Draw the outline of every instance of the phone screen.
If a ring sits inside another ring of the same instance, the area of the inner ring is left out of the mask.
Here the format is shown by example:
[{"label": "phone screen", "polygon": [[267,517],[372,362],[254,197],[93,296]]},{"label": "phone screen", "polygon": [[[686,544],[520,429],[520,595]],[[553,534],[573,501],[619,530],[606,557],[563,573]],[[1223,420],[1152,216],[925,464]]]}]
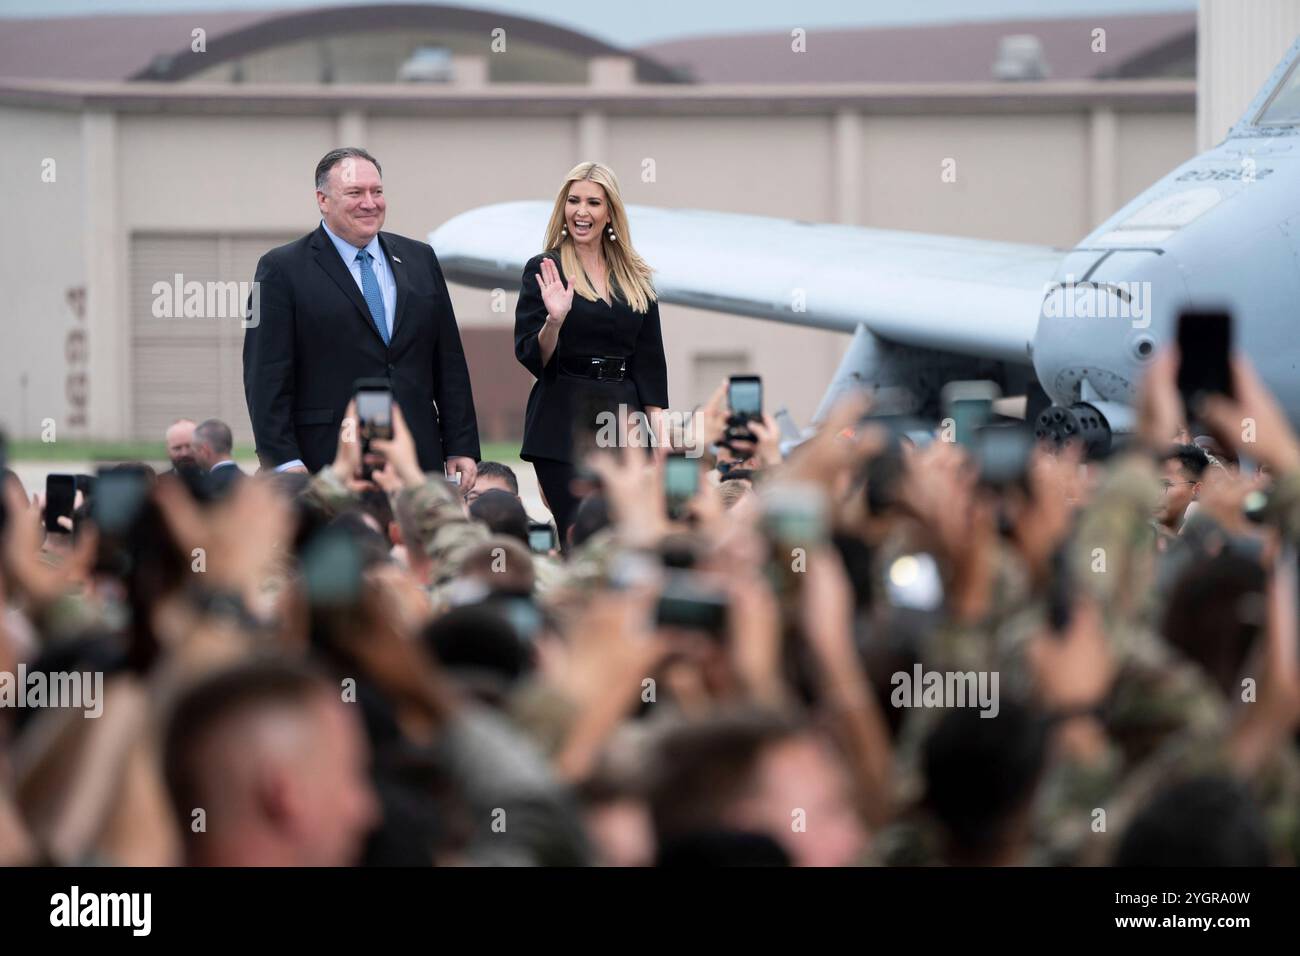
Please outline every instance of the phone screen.
[{"label": "phone screen", "polygon": [[683,454],[672,454],[667,457],[665,468],[665,494],[670,501],[685,502],[696,495],[699,485],[699,469],[698,460],[690,458]]},{"label": "phone screen", "polygon": [[1229,360],[1232,342],[1232,318],[1226,311],[1206,311],[1202,312],[1184,312],[1179,316],[1178,341],[1180,359],[1177,382],[1189,422],[1194,418],[1195,408],[1204,395],[1219,394],[1230,396],[1234,394]]},{"label": "phone screen", "polygon": [[1032,434],[1027,428],[1017,425],[994,425],[979,428],[976,433],[973,452],[979,464],[979,479],[982,484],[994,487],[1003,487],[1024,480],[1034,441]]},{"label": "phone screen", "polygon": [[392,439],[392,393],[389,389],[362,388],[357,393],[357,413],[362,433],[367,439]]},{"label": "phone screen", "polygon": [[45,508],[45,527],[48,532],[66,532],[71,530],[59,522],[60,517],[71,519],[73,515],[76,490],[76,476],[69,474],[49,474],[46,479]]},{"label": "phone screen", "polygon": [[733,376],[729,381],[728,403],[734,416],[759,419],[762,415],[762,389],[761,378],[754,376]]},{"label": "phone screen", "polygon": [[780,547],[786,550],[793,547],[810,548],[825,540],[828,533],[825,497],[815,486],[792,482],[768,487],[764,493],[764,511],[763,524],[766,531]]},{"label": "phone screen", "polygon": [[556,545],[554,528],[548,523],[531,523],[529,529],[529,547],[535,553],[548,553],[554,549]]},{"label": "phone screen", "polygon": [[667,574],[656,605],[655,614],[656,626],[676,628],[701,632],[717,640],[723,639],[728,619],[728,601],[725,593],[710,586],[705,578],[693,572],[675,571]]},{"label": "phone screen", "polygon": [[364,567],[359,547],[352,537],[338,528],[328,527],[313,536],[303,549],[301,562],[304,587],[310,605],[314,607],[344,607],[357,600],[361,593]]},{"label": "phone screen", "polygon": [[101,472],[97,478],[92,510],[94,521],[101,533],[108,536],[124,538],[128,536],[141,512],[148,494],[148,479],[144,473],[130,468],[117,468]]}]

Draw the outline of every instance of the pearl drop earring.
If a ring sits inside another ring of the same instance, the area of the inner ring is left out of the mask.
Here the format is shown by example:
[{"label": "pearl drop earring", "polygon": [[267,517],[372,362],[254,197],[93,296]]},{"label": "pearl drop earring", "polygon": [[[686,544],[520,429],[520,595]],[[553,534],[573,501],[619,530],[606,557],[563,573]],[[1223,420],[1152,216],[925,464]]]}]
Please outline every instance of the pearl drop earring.
[{"label": "pearl drop earring", "polygon": [[567,237],[568,235],[567,226],[562,225],[561,230],[561,237]]},{"label": "pearl drop earring", "polygon": [[618,240],[612,226],[610,226],[608,232],[608,238],[613,242]]}]

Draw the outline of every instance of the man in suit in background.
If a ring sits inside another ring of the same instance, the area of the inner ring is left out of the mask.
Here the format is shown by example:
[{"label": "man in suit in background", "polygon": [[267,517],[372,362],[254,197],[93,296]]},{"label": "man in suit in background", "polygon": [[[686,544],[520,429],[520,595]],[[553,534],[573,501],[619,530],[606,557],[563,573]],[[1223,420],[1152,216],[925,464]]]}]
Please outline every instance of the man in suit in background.
[{"label": "man in suit in background", "polygon": [[194,464],[193,443],[195,424],[192,420],[181,418],[172,423],[166,430],[165,439],[167,454],[172,466],[171,471]]},{"label": "man in suit in background", "polygon": [[194,429],[193,448],[195,460],[207,475],[208,484],[214,493],[223,494],[245,476],[232,457],[233,439],[230,427],[218,419],[207,419]]},{"label": "man in suit in background", "polygon": [[259,261],[243,353],[245,393],[259,457],[264,468],[316,472],[334,459],[340,425],[357,378],[387,379],[413,438],[422,469],[459,475],[462,494],[472,486],[480,453],[470,380],[447,286],[433,250],[425,243],[381,231],[386,215],[380,164],[363,149],[343,148],[326,153],[316,167],[316,198],[323,221],[312,234],[266,253]]}]

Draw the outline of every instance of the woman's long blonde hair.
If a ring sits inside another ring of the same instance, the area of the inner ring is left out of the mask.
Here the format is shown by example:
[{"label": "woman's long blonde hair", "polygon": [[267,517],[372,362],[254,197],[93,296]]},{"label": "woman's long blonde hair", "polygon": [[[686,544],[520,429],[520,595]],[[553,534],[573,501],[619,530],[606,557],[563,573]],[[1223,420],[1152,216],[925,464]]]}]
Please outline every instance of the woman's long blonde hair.
[{"label": "woman's long blonde hair", "polygon": [[[590,181],[602,186],[606,196],[609,220],[602,234],[602,243],[607,269],[604,283],[611,296],[617,292],[635,312],[646,313],[656,296],[651,280],[652,270],[632,246],[627,218],[616,178],[610,167],[594,162],[584,162],[574,167],[567,175],[558,195],[546,231],[544,247],[547,252],[559,251],[562,272],[574,286],[575,292],[590,301],[597,301],[598,297],[578,258],[573,237],[561,232],[566,223],[565,213],[570,184],[579,181]],[[610,240],[608,228],[613,227],[616,239]]]}]

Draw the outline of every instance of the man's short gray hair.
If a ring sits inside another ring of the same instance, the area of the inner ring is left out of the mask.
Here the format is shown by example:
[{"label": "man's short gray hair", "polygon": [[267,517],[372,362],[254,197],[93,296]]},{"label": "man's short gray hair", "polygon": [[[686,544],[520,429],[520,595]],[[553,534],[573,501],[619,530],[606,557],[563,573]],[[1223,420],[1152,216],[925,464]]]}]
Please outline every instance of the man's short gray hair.
[{"label": "man's short gray hair", "polygon": [[339,163],[349,158],[363,159],[373,164],[382,178],[382,169],[377,159],[360,147],[342,147],[330,151],[318,162],[315,173],[315,185],[317,190],[325,191],[330,170]]},{"label": "man's short gray hair", "polygon": [[208,445],[217,455],[230,455],[233,447],[233,437],[230,427],[219,419],[208,419],[198,425],[195,430],[195,442]]}]

